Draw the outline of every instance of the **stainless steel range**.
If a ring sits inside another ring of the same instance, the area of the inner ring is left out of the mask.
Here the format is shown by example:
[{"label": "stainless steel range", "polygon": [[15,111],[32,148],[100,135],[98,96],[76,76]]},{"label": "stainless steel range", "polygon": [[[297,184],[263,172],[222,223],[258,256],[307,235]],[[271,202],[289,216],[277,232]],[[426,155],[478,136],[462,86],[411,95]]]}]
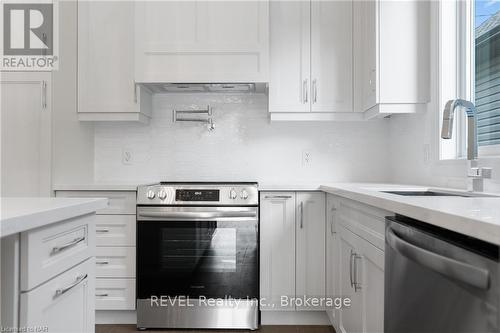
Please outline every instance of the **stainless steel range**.
[{"label": "stainless steel range", "polygon": [[259,324],[259,247],[258,192],[257,183],[161,183],[139,187],[137,201],[137,327],[141,329],[150,328],[188,328],[257,329]]}]

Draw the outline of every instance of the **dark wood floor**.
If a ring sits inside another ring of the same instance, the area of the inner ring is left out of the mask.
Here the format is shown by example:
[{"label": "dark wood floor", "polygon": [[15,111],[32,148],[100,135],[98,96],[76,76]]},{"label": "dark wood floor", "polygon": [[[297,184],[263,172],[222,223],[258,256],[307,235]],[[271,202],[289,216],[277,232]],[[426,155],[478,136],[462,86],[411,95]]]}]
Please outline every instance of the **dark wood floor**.
[{"label": "dark wood floor", "polygon": [[[137,331],[135,325],[96,325],[95,333],[123,333],[140,332],[163,333],[161,332],[170,333],[247,333],[252,331],[244,330],[155,330]],[[260,329],[254,332],[271,333],[335,333],[335,331],[332,327],[326,326],[262,326]]]}]

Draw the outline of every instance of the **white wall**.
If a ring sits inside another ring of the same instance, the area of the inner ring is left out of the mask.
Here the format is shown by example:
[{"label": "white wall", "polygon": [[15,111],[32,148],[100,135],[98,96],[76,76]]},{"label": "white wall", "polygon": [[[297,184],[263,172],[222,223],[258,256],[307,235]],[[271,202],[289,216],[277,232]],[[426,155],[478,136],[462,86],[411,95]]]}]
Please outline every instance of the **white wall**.
[{"label": "white wall", "polygon": [[[466,189],[466,180],[467,164],[465,160],[457,160],[439,161],[439,137],[440,133],[439,122],[440,105],[439,100],[438,51],[437,28],[437,2],[432,2],[433,16],[431,29],[433,38],[431,42],[432,75],[431,80],[431,101],[425,113],[412,115],[400,115],[392,116],[390,123],[390,151],[391,181],[397,183],[428,185]],[[485,181],[485,191],[494,192],[500,192],[500,158],[480,158],[480,166],[493,167],[493,178]]]},{"label": "white wall", "polygon": [[79,122],[77,118],[77,25],[77,10],[76,1],[59,1],[59,55],[60,61],[59,70],[53,72],[53,150],[52,183],[57,184],[68,183],[72,184],[89,182],[93,182],[94,142],[93,124]]},{"label": "white wall", "polygon": [[[298,184],[306,182],[348,181],[384,181],[389,179],[388,171],[389,146],[388,137],[389,125],[387,120],[364,122],[338,123],[330,122],[317,123],[268,122],[267,99],[264,95],[198,95],[194,96],[178,95],[155,95],[153,117],[150,125],[132,124],[95,124],[95,178],[97,182],[155,182],[160,180],[177,181],[189,180],[256,181],[263,183],[283,183]],[[172,123],[172,110],[206,106],[213,105],[216,130],[209,133],[202,124]],[[122,164],[122,153],[124,149],[132,151],[132,165]],[[302,167],[302,153],[309,150],[313,161],[309,167]]]}]

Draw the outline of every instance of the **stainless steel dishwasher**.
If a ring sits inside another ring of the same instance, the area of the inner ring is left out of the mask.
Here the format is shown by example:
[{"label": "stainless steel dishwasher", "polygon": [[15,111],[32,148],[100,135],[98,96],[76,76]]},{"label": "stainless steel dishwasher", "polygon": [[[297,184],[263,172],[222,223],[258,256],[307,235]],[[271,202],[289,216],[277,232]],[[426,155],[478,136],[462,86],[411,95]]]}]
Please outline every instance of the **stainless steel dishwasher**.
[{"label": "stainless steel dishwasher", "polygon": [[385,281],[385,300],[384,325],[386,333],[463,332],[472,333],[499,332],[499,305],[500,299],[499,250],[498,246],[401,216],[386,218]]}]

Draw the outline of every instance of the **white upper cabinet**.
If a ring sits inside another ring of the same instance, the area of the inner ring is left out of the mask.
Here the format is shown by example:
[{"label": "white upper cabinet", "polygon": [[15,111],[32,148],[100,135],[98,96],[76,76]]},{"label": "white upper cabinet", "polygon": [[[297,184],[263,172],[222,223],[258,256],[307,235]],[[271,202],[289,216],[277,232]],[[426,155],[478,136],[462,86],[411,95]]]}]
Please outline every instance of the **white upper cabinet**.
[{"label": "white upper cabinet", "polygon": [[353,5],[354,15],[354,47],[355,107],[356,111],[366,112],[366,118],[395,113],[410,113],[415,112],[429,101],[430,41],[430,14],[429,1],[399,1],[373,0],[371,1],[355,1]]},{"label": "white upper cabinet", "polygon": [[352,1],[312,1],[272,1],[270,7],[270,71],[269,94],[269,111],[273,113],[352,112]]},{"label": "white upper cabinet", "polygon": [[353,101],[352,21],[352,1],[311,1],[311,112],[351,112]]},{"label": "white upper cabinet", "polygon": [[80,120],[88,121],[125,120],[147,122],[151,115],[151,93],[143,87],[136,85],[134,77],[134,7],[133,2],[121,1],[78,1],[78,115]]},{"label": "white upper cabinet", "polygon": [[269,112],[310,112],[309,92],[310,76],[310,1],[272,1],[270,5],[270,17],[271,21],[270,32],[270,72],[269,95]]},{"label": "white upper cabinet", "polygon": [[135,67],[136,81],[142,82],[268,82],[269,22],[269,1],[136,1],[135,6]]}]

